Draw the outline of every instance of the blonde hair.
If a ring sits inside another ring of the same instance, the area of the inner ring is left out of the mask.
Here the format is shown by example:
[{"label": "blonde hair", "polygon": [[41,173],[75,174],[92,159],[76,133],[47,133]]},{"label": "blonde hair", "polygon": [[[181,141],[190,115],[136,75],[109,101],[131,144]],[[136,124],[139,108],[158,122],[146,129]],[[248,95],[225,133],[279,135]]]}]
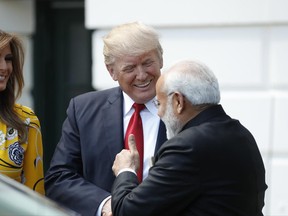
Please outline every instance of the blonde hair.
[{"label": "blonde hair", "polygon": [[20,138],[20,142],[24,142],[27,138],[27,131],[26,126],[19,117],[15,111],[15,103],[17,99],[21,96],[24,85],[23,69],[24,61],[24,50],[22,42],[18,36],[0,30],[0,51],[7,46],[10,46],[11,52],[13,57],[12,62],[13,70],[11,74],[7,83],[6,89],[0,92],[0,119],[7,125],[17,130]]},{"label": "blonde hair", "polygon": [[131,56],[136,56],[154,50],[158,52],[159,59],[162,61],[163,50],[161,46],[159,41],[159,37],[156,31],[151,27],[143,24],[139,22],[131,22],[133,23],[128,23],[120,25],[112,29],[107,35],[103,37],[104,47],[103,52],[105,60],[105,64],[108,65],[113,64],[116,58],[128,55]]}]

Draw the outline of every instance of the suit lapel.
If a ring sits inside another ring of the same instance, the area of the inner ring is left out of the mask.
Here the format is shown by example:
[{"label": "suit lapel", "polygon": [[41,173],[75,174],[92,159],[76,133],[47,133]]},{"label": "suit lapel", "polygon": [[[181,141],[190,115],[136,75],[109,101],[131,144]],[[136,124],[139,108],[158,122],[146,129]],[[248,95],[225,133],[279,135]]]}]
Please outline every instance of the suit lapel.
[{"label": "suit lapel", "polygon": [[161,146],[165,141],[167,141],[166,129],[165,125],[162,120],[160,120],[159,129],[158,133],[157,140],[155,148],[154,155],[155,155]]},{"label": "suit lapel", "polygon": [[116,88],[115,90],[107,100],[106,106],[103,110],[103,116],[105,116],[104,123],[105,133],[106,138],[105,141],[110,151],[111,160],[115,160],[115,155],[120,152],[123,148],[123,139],[124,141],[123,134],[123,100],[122,93],[120,89],[121,88]]}]

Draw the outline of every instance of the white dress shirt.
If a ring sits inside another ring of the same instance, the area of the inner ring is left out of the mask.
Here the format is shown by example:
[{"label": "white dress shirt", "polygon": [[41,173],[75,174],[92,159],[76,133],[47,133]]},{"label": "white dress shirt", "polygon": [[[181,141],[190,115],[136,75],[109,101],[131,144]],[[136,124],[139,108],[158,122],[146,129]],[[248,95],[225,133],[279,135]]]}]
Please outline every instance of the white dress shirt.
[{"label": "white dress shirt", "polygon": [[[157,114],[158,110],[153,101],[155,99],[151,100],[145,104],[146,108],[141,111],[140,114],[142,121],[143,129],[144,141],[143,174],[143,180],[147,177],[150,166],[151,157],[153,157],[157,140],[160,121],[160,119],[158,115]],[[123,125],[124,131],[124,136],[125,138],[126,131],[131,117],[134,112],[134,108],[131,106],[135,103],[134,102],[128,95],[123,92],[124,98],[123,116],[124,120],[123,123],[125,124]]]},{"label": "white dress shirt", "polygon": [[[141,111],[140,114],[142,120],[143,130],[144,143],[143,170],[143,181],[147,177],[148,173],[151,163],[151,159],[154,155],[158,134],[159,129],[160,119],[157,113],[158,111],[153,99],[145,104],[146,108]],[[124,99],[123,102],[123,127],[124,129],[123,134],[125,138],[126,131],[131,117],[134,112],[134,108],[132,106],[134,102],[127,94],[123,92]],[[102,208],[104,204],[111,196],[110,196],[103,200],[99,207],[96,215],[101,216]],[[123,141],[123,147],[124,145],[124,139]]]}]

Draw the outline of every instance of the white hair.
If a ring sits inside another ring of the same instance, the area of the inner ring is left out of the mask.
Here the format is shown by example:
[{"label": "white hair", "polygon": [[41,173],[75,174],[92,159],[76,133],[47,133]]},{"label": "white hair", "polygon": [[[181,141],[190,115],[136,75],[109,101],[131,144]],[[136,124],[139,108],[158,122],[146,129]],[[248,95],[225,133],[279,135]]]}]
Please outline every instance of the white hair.
[{"label": "white hair", "polygon": [[163,73],[164,79],[163,91],[167,93],[167,95],[173,92],[179,92],[185,96],[193,105],[212,104],[218,104],[220,101],[220,93],[218,81],[214,74],[206,65],[199,61],[195,60],[181,60],[168,69]]}]

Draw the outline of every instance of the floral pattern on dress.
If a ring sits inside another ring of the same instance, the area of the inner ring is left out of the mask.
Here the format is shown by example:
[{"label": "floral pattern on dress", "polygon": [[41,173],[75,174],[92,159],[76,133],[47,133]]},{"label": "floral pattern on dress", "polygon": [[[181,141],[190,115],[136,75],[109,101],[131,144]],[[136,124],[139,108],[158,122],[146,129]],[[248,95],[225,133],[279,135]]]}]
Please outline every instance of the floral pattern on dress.
[{"label": "floral pattern on dress", "polygon": [[1,129],[0,131],[0,146],[4,144],[5,142],[5,135]]},{"label": "floral pattern on dress", "polygon": [[44,184],[43,159],[42,137],[40,123],[38,118],[35,114],[31,108],[19,104],[15,104],[15,110],[17,114],[20,118],[27,126],[26,128],[28,133],[27,140],[21,144],[19,141],[19,134],[17,130],[6,124],[0,120],[0,173],[9,177],[13,179],[18,182],[22,183],[31,189],[45,195]]},{"label": "floral pattern on dress", "polygon": [[18,134],[18,133],[16,129],[9,127],[7,129],[7,140],[12,140],[19,135]]},{"label": "floral pattern on dress", "polygon": [[10,145],[9,148],[9,157],[13,162],[19,166],[20,165],[23,163],[24,155],[24,149],[20,146],[18,142],[14,142],[16,143]]},{"label": "floral pattern on dress", "polygon": [[26,118],[24,122],[26,125],[30,125],[31,121],[31,119],[30,118]]}]

